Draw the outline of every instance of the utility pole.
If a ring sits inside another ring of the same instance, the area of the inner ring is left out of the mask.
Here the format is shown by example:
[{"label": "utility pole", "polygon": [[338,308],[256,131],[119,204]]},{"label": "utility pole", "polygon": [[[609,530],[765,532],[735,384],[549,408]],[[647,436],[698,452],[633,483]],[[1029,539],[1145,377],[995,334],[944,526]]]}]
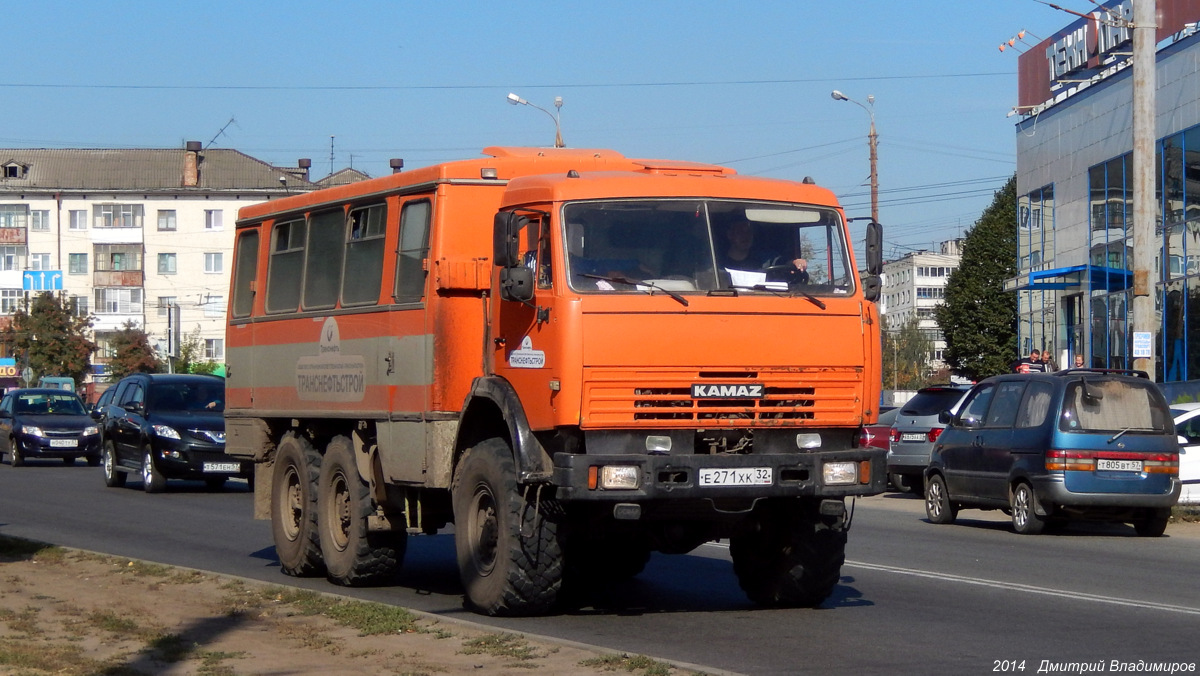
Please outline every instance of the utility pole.
[{"label": "utility pole", "polygon": [[1135,350],[1141,338],[1149,337],[1150,354],[1141,356],[1134,352],[1133,367],[1149,374],[1155,380],[1154,337],[1156,329],[1154,307],[1155,280],[1151,278],[1155,256],[1155,157],[1156,35],[1156,0],[1132,0],[1133,8],[1132,122],[1133,126],[1132,166],[1133,174],[1133,278],[1131,306]]}]

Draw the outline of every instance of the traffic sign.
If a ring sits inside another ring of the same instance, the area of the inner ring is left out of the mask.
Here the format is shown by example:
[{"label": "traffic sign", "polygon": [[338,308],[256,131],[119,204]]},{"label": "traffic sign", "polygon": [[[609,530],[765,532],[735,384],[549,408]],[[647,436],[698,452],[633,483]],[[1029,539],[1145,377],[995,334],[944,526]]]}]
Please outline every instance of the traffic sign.
[{"label": "traffic sign", "polygon": [[63,290],[63,275],[61,271],[57,270],[41,270],[39,271],[24,271],[23,276],[23,290],[28,291],[38,291]]}]

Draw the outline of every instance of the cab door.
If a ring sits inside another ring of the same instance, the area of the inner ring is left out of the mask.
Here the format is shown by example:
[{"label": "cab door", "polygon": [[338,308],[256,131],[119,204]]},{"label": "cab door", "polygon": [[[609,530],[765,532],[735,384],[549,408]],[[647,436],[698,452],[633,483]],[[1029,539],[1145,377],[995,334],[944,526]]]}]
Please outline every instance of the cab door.
[{"label": "cab door", "polygon": [[146,388],[143,382],[133,381],[118,394],[120,398],[108,424],[109,435],[113,443],[118,464],[133,467],[139,467],[141,461],[140,450],[146,398]]}]

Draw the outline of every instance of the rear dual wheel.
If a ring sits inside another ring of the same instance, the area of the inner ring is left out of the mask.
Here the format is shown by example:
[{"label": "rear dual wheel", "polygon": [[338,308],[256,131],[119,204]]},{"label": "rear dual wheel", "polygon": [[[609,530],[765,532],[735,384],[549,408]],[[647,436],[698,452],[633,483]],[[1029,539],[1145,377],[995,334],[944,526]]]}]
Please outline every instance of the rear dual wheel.
[{"label": "rear dual wheel", "polygon": [[271,521],[274,544],[284,574],[300,577],[321,575],[325,570],[317,524],[317,486],[322,458],[305,437],[289,432],[279,442],[272,479]]},{"label": "rear dual wheel", "polygon": [[360,476],[350,438],[338,435],[328,444],[319,472],[318,525],[321,552],[330,581],[347,586],[363,586],[383,583],[391,579],[400,568],[406,550],[406,531],[370,531],[368,519],[376,511],[368,483]]}]

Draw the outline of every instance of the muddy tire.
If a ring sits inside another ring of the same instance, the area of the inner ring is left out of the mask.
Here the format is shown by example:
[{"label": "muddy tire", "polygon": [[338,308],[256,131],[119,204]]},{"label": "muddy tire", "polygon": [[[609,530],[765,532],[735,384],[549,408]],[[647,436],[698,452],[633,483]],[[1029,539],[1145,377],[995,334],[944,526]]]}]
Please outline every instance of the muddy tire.
[{"label": "muddy tire", "polygon": [[278,446],[272,480],[271,514],[273,540],[282,571],[286,574],[298,577],[318,576],[326,572],[321,552],[317,519],[317,488],[322,458],[306,439],[289,432],[281,440]]},{"label": "muddy tire", "polygon": [[368,532],[368,517],[376,511],[368,483],[359,474],[350,439],[338,435],[327,446],[319,474],[318,525],[321,550],[330,582],[346,586],[368,586],[389,582],[399,570],[405,553],[406,531]]},{"label": "muddy tire", "polygon": [[124,487],[127,477],[126,473],[118,470],[114,446],[112,441],[106,441],[102,449],[102,461],[105,484],[108,487],[113,488]]},{"label": "muddy tire", "polygon": [[790,504],[777,504],[766,507],[756,521],[758,527],[730,538],[730,553],[741,588],[752,601],[764,606],[816,607],[830,595],[840,578],[840,571],[845,559],[846,532],[842,526],[825,523],[813,509]]},{"label": "muddy tire", "polygon": [[561,515],[556,501],[547,497],[544,489],[539,501],[537,487],[518,487],[512,450],[506,441],[493,437],[465,452],[456,470],[452,492],[457,560],[468,604],[480,612],[489,615],[533,615],[546,613],[552,609],[561,588],[564,559],[561,538]]}]

